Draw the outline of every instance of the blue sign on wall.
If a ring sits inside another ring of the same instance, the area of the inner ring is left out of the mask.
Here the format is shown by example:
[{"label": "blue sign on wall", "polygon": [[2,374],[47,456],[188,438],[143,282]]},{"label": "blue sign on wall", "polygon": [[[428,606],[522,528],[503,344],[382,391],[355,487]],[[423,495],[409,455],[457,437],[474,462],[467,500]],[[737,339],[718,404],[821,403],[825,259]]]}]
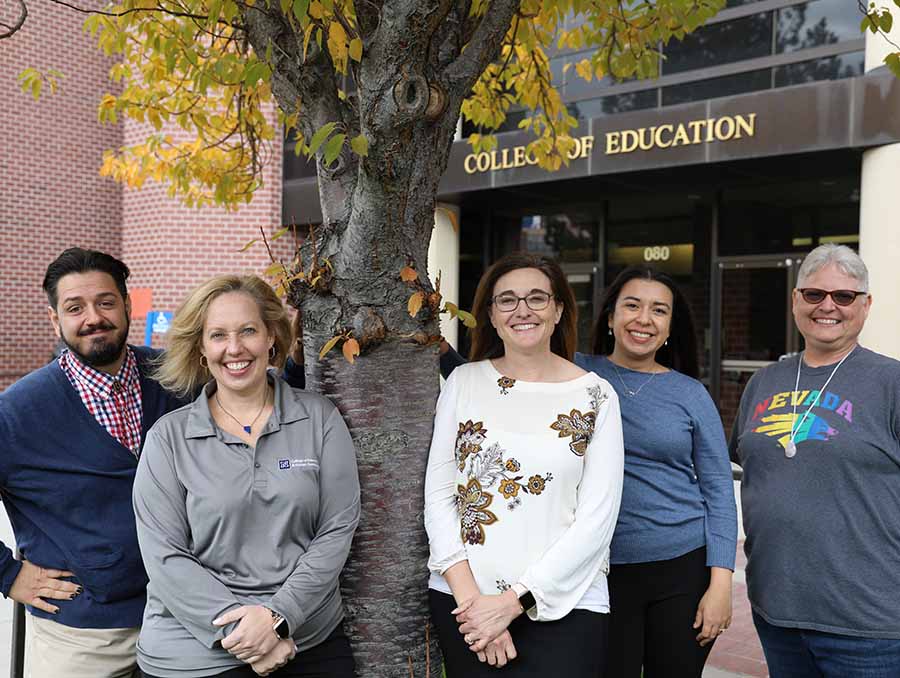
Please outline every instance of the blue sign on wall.
[{"label": "blue sign on wall", "polygon": [[147,315],[145,334],[145,345],[150,346],[152,342],[152,334],[167,334],[173,317],[173,313],[168,311],[150,311]]}]

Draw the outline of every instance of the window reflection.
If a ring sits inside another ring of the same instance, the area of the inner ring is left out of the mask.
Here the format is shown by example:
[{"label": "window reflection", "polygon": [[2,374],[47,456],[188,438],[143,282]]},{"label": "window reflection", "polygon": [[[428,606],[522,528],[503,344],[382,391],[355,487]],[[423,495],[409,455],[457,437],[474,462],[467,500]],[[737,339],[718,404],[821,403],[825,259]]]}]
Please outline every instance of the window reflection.
[{"label": "window reflection", "polygon": [[671,40],[663,49],[665,57],[662,64],[662,72],[666,74],[679,73],[685,71],[769,55],[771,51],[772,13],[768,12],[716,24],[705,26],[686,36],[683,41]]},{"label": "window reflection", "polygon": [[666,106],[727,96],[743,93],[767,89],[771,87],[771,69],[761,69],[754,71],[693,82],[664,88],[662,94],[662,105]]},{"label": "window reflection", "polygon": [[859,38],[859,10],[855,3],[844,0],[817,0],[810,2],[788,7],[779,10],[776,25],[776,52],[783,53]]},{"label": "window reflection", "polygon": [[568,106],[570,114],[582,120],[587,120],[605,115],[652,108],[657,106],[658,98],[657,89],[649,89],[625,94],[613,95],[591,100],[575,102]]},{"label": "window reflection", "polygon": [[283,180],[288,180],[313,177],[317,176],[317,168],[315,159],[308,159],[305,154],[295,155],[295,143],[291,140],[285,143],[283,158]]},{"label": "window reflection", "polygon": [[568,262],[589,262],[595,260],[595,249],[596,217],[592,213],[571,213],[530,215],[521,217],[520,246],[522,250],[562,259]]},{"label": "window reflection", "polygon": [[864,51],[846,54],[782,66],[775,69],[775,86],[780,87],[822,80],[831,80],[852,77],[864,74]]}]

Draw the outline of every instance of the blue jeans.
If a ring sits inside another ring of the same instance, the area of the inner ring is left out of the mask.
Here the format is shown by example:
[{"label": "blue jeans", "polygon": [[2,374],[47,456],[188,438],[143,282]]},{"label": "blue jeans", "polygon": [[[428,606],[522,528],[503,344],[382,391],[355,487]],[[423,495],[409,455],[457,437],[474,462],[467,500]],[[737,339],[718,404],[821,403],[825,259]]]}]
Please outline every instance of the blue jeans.
[{"label": "blue jeans", "polygon": [[765,655],[771,678],[900,678],[900,640],[846,636],[811,630],[780,627],[770,624],[754,611],[753,618]]}]

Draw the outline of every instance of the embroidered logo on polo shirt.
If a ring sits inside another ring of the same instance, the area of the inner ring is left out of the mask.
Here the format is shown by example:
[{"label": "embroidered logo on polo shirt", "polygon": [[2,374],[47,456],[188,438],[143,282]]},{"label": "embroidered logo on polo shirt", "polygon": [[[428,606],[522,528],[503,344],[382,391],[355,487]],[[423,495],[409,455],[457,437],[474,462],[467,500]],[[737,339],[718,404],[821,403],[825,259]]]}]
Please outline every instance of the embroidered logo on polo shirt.
[{"label": "embroidered logo on polo shirt", "polygon": [[314,459],[278,459],[278,466],[279,470],[288,470],[292,468],[309,468],[316,471],[319,467],[319,462]]}]

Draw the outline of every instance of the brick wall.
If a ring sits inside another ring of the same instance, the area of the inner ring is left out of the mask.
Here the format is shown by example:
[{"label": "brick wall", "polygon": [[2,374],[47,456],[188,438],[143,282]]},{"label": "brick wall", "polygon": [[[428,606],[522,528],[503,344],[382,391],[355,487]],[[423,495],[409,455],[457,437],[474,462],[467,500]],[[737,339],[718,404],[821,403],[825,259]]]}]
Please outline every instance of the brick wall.
[{"label": "brick wall", "polygon": [[[122,200],[122,248],[124,259],[132,269],[131,287],[148,287],[152,289],[154,310],[174,311],[186,292],[209,277],[224,273],[260,273],[271,261],[261,241],[245,252],[239,252],[248,241],[259,237],[260,225],[270,235],[279,228],[281,220],[282,156],[280,147],[273,147],[270,159],[264,171],[264,186],[256,192],[251,203],[234,212],[216,208],[187,208],[168,198],[164,187],[148,183],[140,190],[125,189]],[[147,128],[132,121],[125,121],[125,144],[134,143],[147,134]],[[290,260],[293,248],[293,236],[287,235],[272,244],[274,254]],[[132,323],[131,340],[135,343],[144,343],[145,319],[137,319]]]},{"label": "brick wall", "polygon": [[[249,205],[236,212],[213,209],[187,209],[165,196],[165,188],[149,183],[142,190],[126,190],[98,174],[103,151],[138,140],[148,130],[130,121],[100,126],[95,109],[102,95],[113,88],[107,76],[110,63],[81,31],[83,16],[51,3],[29,3],[30,14],[24,28],[11,39],[4,40],[0,52],[0,240],[4,249],[0,267],[0,297],[4,302],[4,321],[0,326],[0,390],[47,361],[56,342],[47,316],[46,301],[40,286],[47,264],[67,247],[75,245],[103,250],[124,259],[133,272],[128,286],[153,288],[153,310],[173,310],[191,287],[212,275],[228,272],[261,272],[268,264],[268,255],[261,244],[243,253],[238,251],[264,227],[271,234],[281,221],[281,147],[275,143],[264,176],[265,185]],[[18,91],[17,74],[28,66],[43,70],[54,68],[65,73],[60,93],[37,101]],[[294,238],[284,237],[273,246],[277,255],[290,259]],[[133,321],[130,341],[143,344],[145,324],[143,319]]]},{"label": "brick wall", "polygon": [[[0,326],[0,389],[47,361],[55,342],[40,286],[47,263],[66,247],[76,245],[106,249],[115,255],[121,255],[121,189],[97,174],[103,150],[120,145],[122,136],[121,127],[97,124],[96,106],[101,95],[111,89],[107,80],[108,64],[81,30],[83,16],[53,3],[29,2],[29,16],[21,31],[0,45],[0,241],[4,252],[0,261],[0,296],[4,320]],[[27,67],[57,69],[65,74],[59,94],[43,96],[38,103],[18,90],[17,74]]]}]

